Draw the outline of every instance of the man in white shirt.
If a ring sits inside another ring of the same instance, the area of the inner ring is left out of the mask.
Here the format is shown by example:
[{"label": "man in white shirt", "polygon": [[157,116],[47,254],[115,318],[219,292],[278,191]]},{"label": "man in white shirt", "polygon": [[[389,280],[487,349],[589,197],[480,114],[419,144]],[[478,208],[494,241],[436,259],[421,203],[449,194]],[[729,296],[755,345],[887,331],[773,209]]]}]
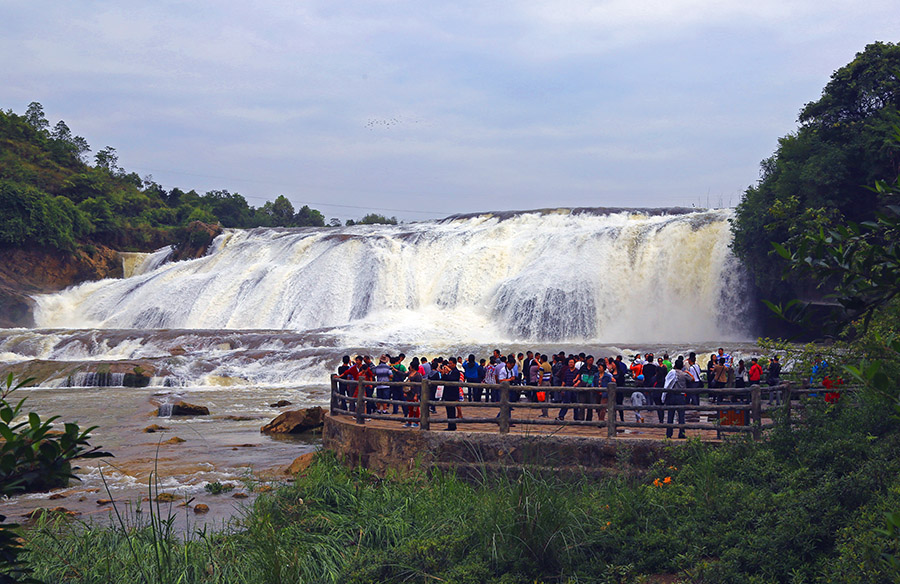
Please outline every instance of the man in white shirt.
[{"label": "man in white shirt", "polygon": [[[667,391],[663,394],[663,401],[666,406],[682,406],[686,404],[685,393],[681,390],[686,389],[688,381],[692,381],[692,377],[688,372],[684,371],[684,364],[683,360],[680,356],[675,362],[672,370],[667,373],[664,387]],[[685,413],[684,409],[677,409],[678,423],[681,427],[679,429],[678,439],[682,439],[686,438],[683,426],[685,422]],[[676,411],[675,409],[668,409],[668,424],[673,424]],[[666,430],[667,438],[671,438],[673,433],[673,428],[669,426]]]}]

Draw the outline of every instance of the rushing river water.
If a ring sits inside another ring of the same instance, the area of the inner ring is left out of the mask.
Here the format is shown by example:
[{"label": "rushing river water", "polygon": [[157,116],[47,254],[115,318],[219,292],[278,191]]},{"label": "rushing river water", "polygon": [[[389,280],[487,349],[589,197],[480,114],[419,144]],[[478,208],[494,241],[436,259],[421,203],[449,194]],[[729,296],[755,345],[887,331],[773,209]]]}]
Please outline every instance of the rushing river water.
[{"label": "rushing river water", "polygon": [[[203,259],[169,263],[167,251],[122,255],[127,278],[87,283],[36,299],[36,329],[0,329],[0,371],[36,377],[37,387],[22,391],[37,412],[97,427],[92,441],[117,455],[100,463],[114,496],[139,499],[155,465],[164,490],[209,502],[214,519],[233,513],[232,499],[205,495],[204,484],[215,481],[239,481],[281,468],[316,444],[261,437],[258,428],[279,412],[268,405],[286,399],[295,407],[327,404],[328,378],[343,354],[392,352],[410,355],[487,355],[492,350],[588,351],[598,355],[668,350],[672,355],[694,350],[701,354],[722,345],[738,352],[752,352],[753,328],[744,273],[730,253],[729,211],[650,213],[598,210],[575,213],[559,211],[461,217],[435,222],[395,226],[359,226],[348,228],[227,230]],[[103,488],[97,461],[81,468],[84,484],[73,487],[59,503],[87,514],[106,493],[74,491]],[[210,407],[210,417],[157,418],[156,407],[179,399]],[[35,506],[56,506],[42,493],[0,504],[0,512],[12,515]],[[149,375],[149,387],[124,387],[126,373]],[[145,434],[141,429],[153,423],[170,428],[165,433]],[[181,444],[159,445],[173,436],[186,440]]]}]

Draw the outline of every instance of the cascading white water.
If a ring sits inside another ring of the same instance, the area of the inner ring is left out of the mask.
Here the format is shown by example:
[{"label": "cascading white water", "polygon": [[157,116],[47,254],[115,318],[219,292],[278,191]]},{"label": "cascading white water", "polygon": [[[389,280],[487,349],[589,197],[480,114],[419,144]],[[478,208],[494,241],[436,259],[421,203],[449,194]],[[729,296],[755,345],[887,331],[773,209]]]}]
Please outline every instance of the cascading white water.
[{"label": "cascading white water", "polygon": [[346,344],[381,342],[453,343],[528,339],[538,341],[683,341],[750,337],[744,277],[730,251],[729,210],[677,214],[530,212],[503,217],[486,215],[399,226],[359,226],[341,229],[262,229],[226,232],[205,258],[159,265],[126,279],[88,283],[59,293],[37,297],[36,322],[46,328],[193,329],[336,329]]}]

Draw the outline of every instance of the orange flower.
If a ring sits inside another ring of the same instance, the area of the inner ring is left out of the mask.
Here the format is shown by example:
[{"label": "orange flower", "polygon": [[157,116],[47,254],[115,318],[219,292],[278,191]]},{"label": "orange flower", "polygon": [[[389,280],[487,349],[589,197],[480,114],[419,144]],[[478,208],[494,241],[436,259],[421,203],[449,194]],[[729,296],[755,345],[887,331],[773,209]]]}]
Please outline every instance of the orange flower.
[{"label": "orange flower", "polygon": [[672,480],[670,476],[667,476],[663,481],[663,483],[667,484],[671,482],[671,480]]},{"label": "orange flower", "polygon": [[662,485],[662,483],[659,478],[655,478],[653,482],[653,485],[658,487]]}]

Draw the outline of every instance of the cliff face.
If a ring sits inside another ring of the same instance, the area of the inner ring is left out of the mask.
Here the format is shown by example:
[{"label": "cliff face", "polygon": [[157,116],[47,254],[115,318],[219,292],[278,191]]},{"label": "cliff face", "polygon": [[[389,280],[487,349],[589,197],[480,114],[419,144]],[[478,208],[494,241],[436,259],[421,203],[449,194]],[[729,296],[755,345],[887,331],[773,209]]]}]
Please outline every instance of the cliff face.
[{"label": "cliff face", "polygon": [[32,249],[0,248],[0,328],[29,327],[34,325],[31,295],[58,291],[84,281],[122,277],[122,263],[116,251],[104,246],[93,246],[87,251],[80,250],[74,253],[68,253],[47,249]]}]

